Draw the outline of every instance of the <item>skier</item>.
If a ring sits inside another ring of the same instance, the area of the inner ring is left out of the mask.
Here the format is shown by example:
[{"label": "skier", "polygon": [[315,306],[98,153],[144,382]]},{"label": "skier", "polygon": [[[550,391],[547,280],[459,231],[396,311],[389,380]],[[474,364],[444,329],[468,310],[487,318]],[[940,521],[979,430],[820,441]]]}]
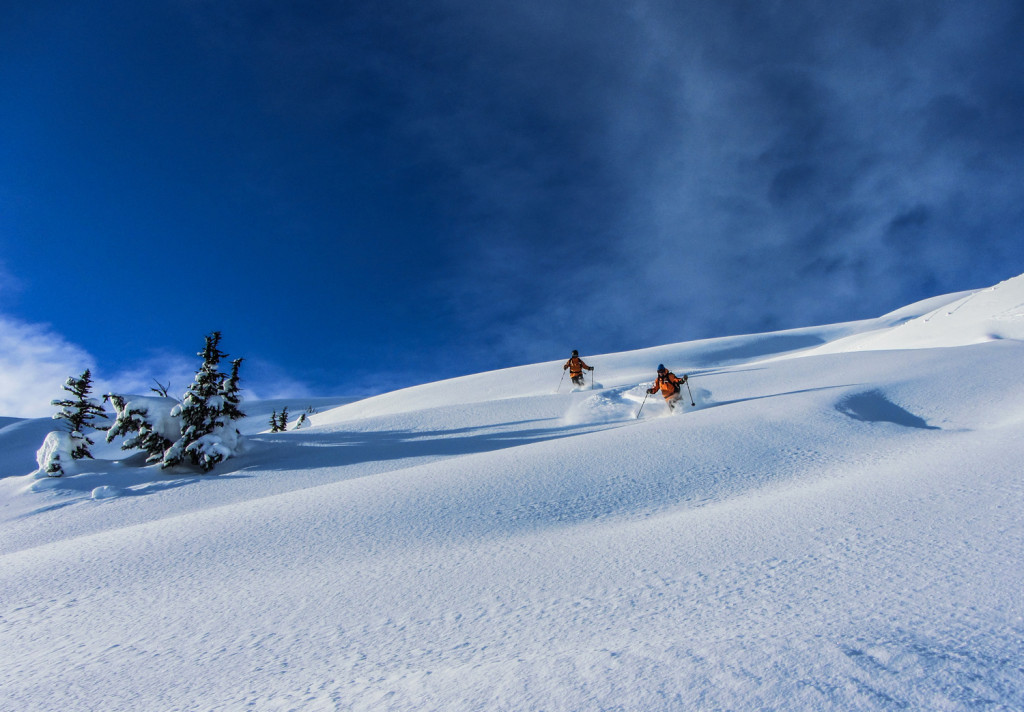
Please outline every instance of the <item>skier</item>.
[{"label": "skier", "polygon": [[647,390],[647,394],[654,394],[660,389],[670,411],[674,410],[676,404],[681,397],[681,385],[687,382],[688,378],[685,374],[681,379],[677,377],[671,372],[667,370],[663,364],[659,364],[658,369],[658,374],[653,386]]},{"label": "skier", "polygon": [[579,357],[577,350],[573,350],[571,358],[563,365],[563,371],[568,369],[573,383],[578,386],[582,386],[586,383],[583,374],[583,370],[593,371],[594,369],[582,361]]}]

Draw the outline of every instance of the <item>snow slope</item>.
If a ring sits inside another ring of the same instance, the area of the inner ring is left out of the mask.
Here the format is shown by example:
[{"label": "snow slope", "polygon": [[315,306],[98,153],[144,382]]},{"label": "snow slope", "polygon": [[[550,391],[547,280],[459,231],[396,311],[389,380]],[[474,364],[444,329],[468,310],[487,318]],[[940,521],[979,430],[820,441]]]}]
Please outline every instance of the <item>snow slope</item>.
[{"label": "snow slope", "polygon": [[[16,710],[453,710],[1024,709],[1024,480],[1023,275],[990,289],[927,300],[876,320],[679,344],[584,359],[596,367],[594,389],[570,390],[557,360],[435,383],[329,408],[322,402],[310,429],[274,434],[260,431],[279,402],[250,404],[249,448],[210,475],[164,473],[108,450],[73,478],[38,479],[28,474],[49,421],[0,422],[0,708]],[[690,377],[695,405],[670,416],[658,397],[643,398],[659,361]]]},{"label": "snow slope", "polygon": [[880,329],[854,335],[840,339],[810,353],[832,353],[866,349],[894,349],[948,347],[975,344],[1004,339],[1024,340],[1024,280],[1016,278],[983,290],[965,293],[948,302],[944,299],[926,313],[910,317],[896,329]]}]

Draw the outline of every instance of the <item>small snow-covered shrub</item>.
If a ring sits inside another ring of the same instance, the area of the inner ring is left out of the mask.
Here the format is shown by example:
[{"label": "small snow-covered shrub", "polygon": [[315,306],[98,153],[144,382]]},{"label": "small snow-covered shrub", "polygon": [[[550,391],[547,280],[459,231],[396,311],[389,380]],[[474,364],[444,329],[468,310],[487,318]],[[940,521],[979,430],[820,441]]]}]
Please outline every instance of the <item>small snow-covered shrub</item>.
[{"label": "small snow-covered shrub", "polygon": [[39,470],[51,477],[60,477],[66,474],[73,474],[74,464],[74,458],[73,454],[80,443],[80,439],[76,438],[74,434],[62,431],[50,431],[36,454],[36,459]]},{"label": "small snow-covered shrub", "polygon": [[121,449],[141,449],[147,453],[147,464],[160,461],[168,449],[180,435],[180,418],[171,414],[179,403],[170,397],[109,394],[108,397],[115,411],[115,421],[107,433],[107,442],[112,442],[117,436],[125,436]]},{"label": "small snow-covered shrub", "polygon": [[216,464],[237,454],[241,443],[241,436],[238,430],[232,427],[221,427],[210,433],[203,436],[185,446],[184,451],[194,463],[198,464],[205,472],[213,468]]}]

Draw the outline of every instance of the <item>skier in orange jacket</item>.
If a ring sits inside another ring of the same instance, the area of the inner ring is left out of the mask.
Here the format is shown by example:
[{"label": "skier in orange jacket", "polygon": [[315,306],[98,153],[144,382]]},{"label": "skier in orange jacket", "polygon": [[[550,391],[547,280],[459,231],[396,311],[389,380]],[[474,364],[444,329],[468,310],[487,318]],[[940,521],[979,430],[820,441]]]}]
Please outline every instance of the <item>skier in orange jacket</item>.
[{"label": "skier in orange jacket", "polygon": [[579,357],[577,350],[573,350],[571,358],[563,365],[563,371],[568,369],[573,383],[578,386],[582,386],[586,383],[583,374],[583,370],[593,371],[594,369],[582,361]]},{"label": "skier in orange jacket", "polygon": [[670,410],[674,410],[676,404],[681,397],[681,385],[687,382],[688,378],[685,374],[681,379],[677,377],[671,372],[667,370],[663,364],[659,364],[658,369],[658,374],[653,386],[647,390],[647,394],[654,394],[660,389],[663,396]]}]

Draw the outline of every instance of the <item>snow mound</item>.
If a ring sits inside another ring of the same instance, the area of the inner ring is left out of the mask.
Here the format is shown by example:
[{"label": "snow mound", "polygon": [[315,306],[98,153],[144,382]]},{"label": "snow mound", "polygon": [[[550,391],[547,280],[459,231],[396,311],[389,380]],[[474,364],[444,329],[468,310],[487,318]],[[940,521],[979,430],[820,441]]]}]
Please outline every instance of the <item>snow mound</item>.
[{"label": "snow mound", "polygon": [[76,469],[72,453],[76,446],[75,438],[67,431],[51,431],[46,437],[36,454],[36,460],[39,472],[47,473],[55,477],[73,474]]},{"label": "snow mound", "polygon": [[91,492],[91,499],[96,500],[100,500],[111,499],[123,496],[124,492],[120,489],[111,485],[105,485],[94,488]]}]

